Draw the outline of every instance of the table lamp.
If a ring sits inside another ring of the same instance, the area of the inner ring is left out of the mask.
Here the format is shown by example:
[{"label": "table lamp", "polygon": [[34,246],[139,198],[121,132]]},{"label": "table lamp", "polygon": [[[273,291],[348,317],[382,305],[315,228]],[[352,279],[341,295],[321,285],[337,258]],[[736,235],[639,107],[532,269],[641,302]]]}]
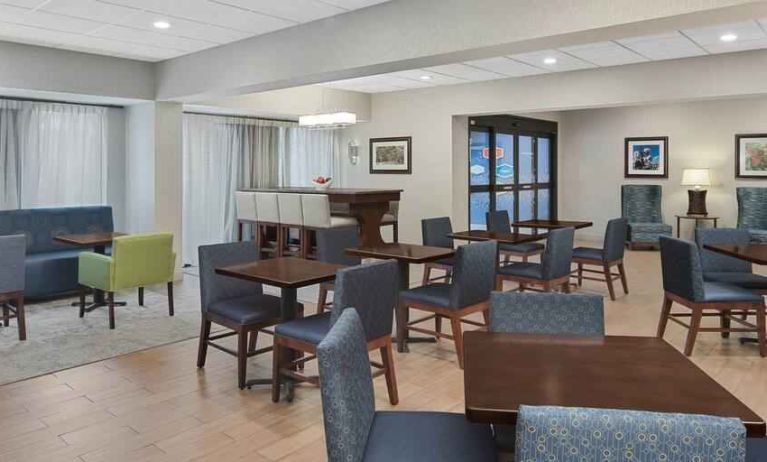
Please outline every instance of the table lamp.
[{"label": "table lamp", "polygon": [[681,185],[686,186],[694,186],[694,189],[688,190],[688,199],[689,201],[687,215],[707,215],[706,204],[706,190],[702,190],[701,187],[710,185],[710,178],[709,169],[684,169],[682,179]]}]

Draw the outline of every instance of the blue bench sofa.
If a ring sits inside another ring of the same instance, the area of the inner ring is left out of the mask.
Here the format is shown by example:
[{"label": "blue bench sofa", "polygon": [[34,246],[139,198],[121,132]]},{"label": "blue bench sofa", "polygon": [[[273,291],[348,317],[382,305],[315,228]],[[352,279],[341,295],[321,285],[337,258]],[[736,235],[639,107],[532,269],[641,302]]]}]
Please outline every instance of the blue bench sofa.
[{"label": "blue bench sofa", "polygon": [[44,298],[75,291],[78,287],[78,254],[88,248],[78,248],[54,241],[53,237],[60,234],[77,234],[113,231],[113,221],[112,208],[108,206],[89,206],[81,207],[43,208],[0,211],[0,235],[25,234],[27,239],[26,260],[26,279],[25,298]]}]

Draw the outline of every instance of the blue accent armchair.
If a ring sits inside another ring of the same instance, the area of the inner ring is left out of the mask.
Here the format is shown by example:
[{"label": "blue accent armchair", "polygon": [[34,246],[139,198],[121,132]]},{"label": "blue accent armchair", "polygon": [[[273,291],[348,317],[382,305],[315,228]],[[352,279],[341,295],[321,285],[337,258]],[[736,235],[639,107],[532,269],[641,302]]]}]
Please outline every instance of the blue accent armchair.
[{"label": "blue accent armchair", "polygon": [[654,247],[659,246],[659,236],[672,236],[672,226],[663,223],[661,202],[662,198],[662,185],[623,185],[621,189],[622,217],[628,219],[628,229],[626,240],[630,249]]},{"label": "blue accent armchair", "polygon": [[767,188],[753,187],[737,187],[736,192],[738,207],[738,220],[737,227],[741,229],[746,229],[750,232],[752,241],[767,243]]},{"label": "blue accent armchair", "polygon": [[83,207],[43,208],[0,211],[0,235],[22,234],[26,235],[26,267],[25,278],[26,282],[25,297],[30,298],[43,298],[78,291],[78,255],[88,248],[78,248],[54,241],[53,237],[60,234],[80,234],[113,231],[112,207],[108,206],[89,206]]}]

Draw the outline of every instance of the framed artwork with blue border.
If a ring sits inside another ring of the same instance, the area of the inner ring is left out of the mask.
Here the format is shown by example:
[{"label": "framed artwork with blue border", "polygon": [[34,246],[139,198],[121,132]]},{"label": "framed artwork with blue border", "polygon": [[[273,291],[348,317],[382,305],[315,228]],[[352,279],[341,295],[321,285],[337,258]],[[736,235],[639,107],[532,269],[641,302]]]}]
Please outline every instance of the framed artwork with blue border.
[{"label": "framed artwork with blue border", "polygon": [[624,167],[624,178],[668,178],[668,137],[635,137],[633,138],[625,138]]}]

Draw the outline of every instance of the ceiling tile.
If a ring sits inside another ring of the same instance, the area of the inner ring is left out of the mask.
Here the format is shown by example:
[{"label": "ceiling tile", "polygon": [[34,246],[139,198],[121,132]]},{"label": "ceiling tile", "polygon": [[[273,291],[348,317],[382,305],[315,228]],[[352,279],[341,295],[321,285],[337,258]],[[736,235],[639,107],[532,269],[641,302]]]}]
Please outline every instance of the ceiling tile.
[{"label": "ceiling tile", "polygon": [[452,64],[436,66],[427,68],[426,70],[453,77],[470,81],[479,81],[500,79],[506,77],[506,76],[490,71],[458,63],[456,64]]},{"label": "ceiling tile", "polygon": [[[741,51],[753,49],[758,49],[767,47],[767,34],[757,21],[747,21],[703,28],[689,29],[682,31],[686,36],[711,53],[721,53]],[[720,37],[726,34],[733,34],[737,36],[737,40],[730,42],[723,42]]]},{"label": "ceiling tile", "polygon": [[102,28],[94,32],[93,36],[133,43],[139,43],[149,45],[153,45],[187,51],[195,51],[214,46],[215,43],[178,37],[155,32],[141,30],[115,25],[110,25]]},{"label": "ceiling tile", "polygon": [[217,3],[233,6],[276,17],[300,23],[316,20],[332,16],[346,12],[347,10],[330,4],[315,0],[293,0],[289,1],[281,0],[211,0]]},{"label": "ceiling tile", "polygon": [[321,0],[325,3],[331,4],[349,10],[358,9],[387,2],[391,0]]},{"label": "ceiling tile", "polygon": [[[401,71],[389,74],[398,77],[426,83],[430,85],[442,85],[466,83],[467,80],[441,74],[422,69]],[[424,79],[421,77],[428,77],[428,79]]]},{"label": "ceiling tile", "polygon": [[8,5],[0,5],[0,22],[5,22],[59,31],[86,34],[101,26],[98,22],[72,17],[58,15],[41,11],[35,11]]},{"label": "ceiling tile", "polygon": [[[140,11],[137,15],[121,18],[117,24],[138,29],[156,32],[161,34],[201,40],[222,44],[240,40],[252,36],[252,34],[244,31],[177,18],[169,19],[160,15],[144,11]],[[160,19],[164,19],[171,23],[171,28],[164,30],[159,30],[153,27],[153,23]]]},{"label": "ceiling tile", "polygon": [[705,55],[706,52],[690,40],[678,32],[671,32],[662,34],[629,38],[617,40],[622,45],[652,60],[657,60],[672,59]]},{"label": "ceiling tile", "polygon": [[2,0],[3,4],[23,7],[27,8],[32,9],[44,4],[50,0]]},{"label": "ceiling tile", "polygon": [[[590,68],[596,67],[592,64],[556,50],[542,50],[538,51],[508,56],[510,58],[534,66],[544,69],[549,69],[554,72],[567,71]],[[557,61],[552,64],[546,64],[545,60],[549,58],[553,58]]]},{"label": "ceiling tile", "polygon": [[549,71],[542,69],[505,57],[492,58],[466,62],[465,64],[478,68],[490,71],[512,77],[532,75],[541,74]]},{"label": "ceiling tile", "polygon": [[598,66],[613,66],[648,61],[648,59],[624,47],[617,43],[608,41],[562,48],[559,50],[575,57],[594,64]]},{"label": "ceiling tile", "polygon": [[41,11],[64,15],[106,23],[115,23],[119,24],[142,12],[140,9],[133,8],[101,2],[94,0],[52,0],[41,6]]}]

